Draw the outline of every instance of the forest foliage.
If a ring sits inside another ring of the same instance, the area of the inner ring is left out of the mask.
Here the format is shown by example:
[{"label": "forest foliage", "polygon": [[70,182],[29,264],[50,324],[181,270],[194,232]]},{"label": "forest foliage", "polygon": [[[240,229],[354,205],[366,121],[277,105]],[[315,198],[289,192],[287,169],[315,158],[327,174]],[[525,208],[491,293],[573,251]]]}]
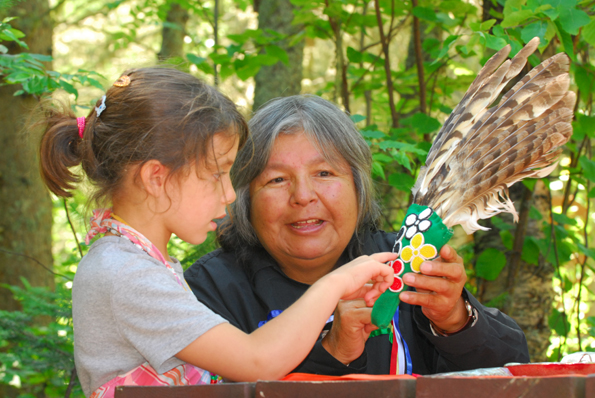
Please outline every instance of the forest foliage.
[{"label": "forest foliage", "polygon": [[[572,90],[578,93],[573,136],[565,148],[556,172],[542,180],[550,211],[528,207],[528,218],[538,224],[541,234],[521,235],[505,218],[495,217],[491,224],[499,230],[497,246],[478,250],[472,239],[463,238],[459,249],[468,267],[469,289],[475,293],[481,281],[496,281],[516,251],[524,263],[537,267],[547,264],[555,269],[550,285],[556,296],[549,315],[550,346],[546,354],[554,361],[562,354],[579,350],[595,350],[595,317],[592,311],[595,247],[591,235],[594,219],[590,204],[595,195],[595,160],[592,148],[595,132],[593,101],[595,89],[595,0],[486,0],[482,3],[459,0],[294,0],[294,24],[302,27],[291,37],[256,25],[252,2],[245,0],[127,0],[105,1],[63,0],[51,3],[54,26],[54,56],[28,53],[27,36],[14,26],[11,10],[19,1],[0,1],[0,15],[7,15],[0,24],[0,85],[19,85],[15,96],[31,95],[41,99],[47,95],[68,96],[78,116],[84,115],[125,67],[157,63],[162,28],[181,29],[166,18],[174,3],[190,16],[184,28],[184,56],[163,60],[216,84],[246,110],[250,108],[255,76],[263,66],[289,63],[284,45],[305,41],[303,92],[322,96],[339,104],[349,113],[373,151],[373,171],[384,212],[384,228],[399,227],[410,200],[410,191],[435,135],[488,57],[506,45],[511,45],[511,56],[536,35],[541,41],[539,52],[529,58],[532,66],[560,51],[571,57]],[[77,263],[88,247],[82,243],[87,216],[84,189],[67,201],[54,199],[54,264],[42,265],[56,274],[56,291],[28,285],[9,287],[24,307],[21,311],[0,313],[0,382],[16,387],[22,396],[49,396],[82,395],[73,372],[70,290]],[[171,253],[188,265],[216,246],[212,235],[205,244],[194,248],[176,239],[170,244]],[[527,192],[537,192],[536,180],[524,182]],[[17,44],[21,51],[10,52],[8,43]]]}]

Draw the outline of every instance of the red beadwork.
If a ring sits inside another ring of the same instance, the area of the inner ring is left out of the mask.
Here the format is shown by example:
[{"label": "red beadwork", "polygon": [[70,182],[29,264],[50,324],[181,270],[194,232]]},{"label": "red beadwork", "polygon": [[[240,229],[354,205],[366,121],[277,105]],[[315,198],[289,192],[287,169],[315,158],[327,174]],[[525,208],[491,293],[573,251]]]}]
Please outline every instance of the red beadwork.
[{"label": "red beadwork", "polygon": [[398,259],[391,263],[391,267],[393,268],[395,276],[398,275],[400,275],[404,270],[404,265],[402,261]]},{"label": "red beadwork", "polygon": [[400,292],[403,288],[404,285],[402,279],[399,277],[395,276],[393,284],[389,287],[390,290],[394,292]]}]

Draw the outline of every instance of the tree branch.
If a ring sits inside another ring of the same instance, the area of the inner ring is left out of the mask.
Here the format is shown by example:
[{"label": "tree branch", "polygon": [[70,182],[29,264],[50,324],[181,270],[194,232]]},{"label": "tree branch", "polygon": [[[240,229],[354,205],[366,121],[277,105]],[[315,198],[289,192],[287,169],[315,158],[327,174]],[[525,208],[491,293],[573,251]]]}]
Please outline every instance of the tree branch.
[{"label": "tree branch", "polygon": [[384,33],[383,28],[383,24],[380,9],[379,1],[374,1],[376,15],[382,47],[385,59],[384,60],[384,67],[386,76],[387,84],[387,88],[389,99],[389,105],[391,113],[392,127],[398,127],[398,115],[396,111],[394,99],[394,91],[391,71],[389,53],[389,43]]},{"label": "tree branch", "polygon": [[[426,106],[426,88],[424,75],[424,71],[421,40],[420,28],[419,19],[413,14],[413,25],[414,45],[416,62],[418,79],[419,88],[420,104],[420,111],[425,114],[427,113]],[[417,0],[412,0],[412,7],[415,8],[418,4]],[[429,136],[426,138],[424,135],[424,139],[429,142]]]},{"label": "tree branch", "polygon": [[[521,204],[520,206],[519,219],[515,233],[511,257],[508,268],[508,273],[506,289],[509,293],[511,297],[513,294],[519,266],[521,259],[529,216],[530,208],[532,200],[533,192],[523,185],[524,190]],[[506,306],[509,311],[510,308],[511,300],[508,300]]]},{"label": "tree branch", "polygon": [[42,267],[49,272],[57,276],[60,276],[65,278],[69,280],[73,280],[71,278],[65,275],[58,273],[55,272],[50,268],[45,265],[35,258],[31,256],[27,255],[23,253],[14,252],[0,248],[0,251],[9,254],[17,256],[19,256],[27,258],[33,261]]}]

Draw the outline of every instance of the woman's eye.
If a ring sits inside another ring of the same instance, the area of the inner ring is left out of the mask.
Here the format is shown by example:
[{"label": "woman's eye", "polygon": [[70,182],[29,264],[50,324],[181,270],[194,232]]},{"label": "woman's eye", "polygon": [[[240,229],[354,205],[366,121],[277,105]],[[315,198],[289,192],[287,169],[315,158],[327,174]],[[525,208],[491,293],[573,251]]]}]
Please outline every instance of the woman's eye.
[{"label": "woman's eye", "polygon": [[268,182],[271,183],[282,183],[284,181],[283,177],[277,177],[272,179]]},{"label": "woman's eye", "polygon": [[333,174],[329,171],[322,171],[318,174],[322,177],[327,177],[332,175]]}]

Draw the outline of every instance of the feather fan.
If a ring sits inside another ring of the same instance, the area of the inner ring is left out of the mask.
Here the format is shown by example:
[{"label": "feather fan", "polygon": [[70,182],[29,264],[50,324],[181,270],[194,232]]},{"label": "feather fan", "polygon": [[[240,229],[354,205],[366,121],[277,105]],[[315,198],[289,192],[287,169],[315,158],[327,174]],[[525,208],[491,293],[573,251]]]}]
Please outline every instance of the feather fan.
[{"label": "feather fan", "polygon": [[527,177],[541,178],[551,173],[557,164],[556,160],[561,150],[572,134],[571,122],[576,98],[574,93],[569,91],[569,58],[564,54],[558,54],[544,61],[524,76],[493,106],[502,91],[524,68],[528,58],[538,47],[540,38],[534,38],[510,60],[510,46],[505,47],[488,60],[458,105],[448,118],[436,137],[412,190],[413,202],[398,233],[393,251],[399,254],[399,259],[391,264],[395,271],[395,283],[376,301],[372,314],[372,322],[381,328],[388,327],[399,304],[398,293],[405,287],[400,275],[411,270],[417,273],[422,262],[437,257],[441,247],[451,238],[453,225],[460,224],[469,235],[479,229],[487,230],[477,222],[503,212],[510,212],[518,222],[518,215],[508,195],[508,187]]},{"label": "feather fan", "polygon": [[572,133],[571,123],[576,94],[569,92],[569,58],[564,54],[558,54],[548,59],[531,71],[502,97],[498,105],[488,108],[499,95],[501,91],[524,67],[528,58],[538,46],[540,40],[534,37],[513,59],[504,61],[510,52],[510,46],[506,46],[492,57],[484,66],[457,107],[453,111],[438,134],[413,189],[413,202],[430,207],[436,211],[448,227],[460,224],[468,234],[480,229],[487,229],[476,222],[502,212],[512,212],[516,222],[518,216],[508,196],[508,187],[526,177],[544,177],[554,169],[560,146],[567,142]]}]

